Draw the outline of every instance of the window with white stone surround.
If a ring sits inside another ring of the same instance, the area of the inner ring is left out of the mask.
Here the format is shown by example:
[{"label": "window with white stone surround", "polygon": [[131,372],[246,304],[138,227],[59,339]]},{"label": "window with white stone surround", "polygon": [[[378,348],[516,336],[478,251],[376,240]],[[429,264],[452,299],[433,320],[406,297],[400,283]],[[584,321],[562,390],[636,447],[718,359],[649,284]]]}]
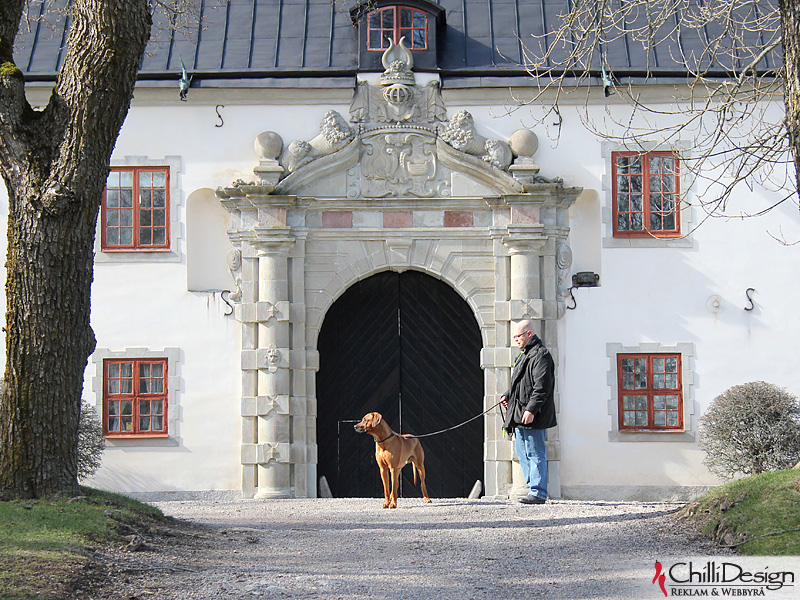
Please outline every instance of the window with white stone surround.
[{"label": "window with white stone surround", "polygon": [[182,228],[180,222],[182,205],[182,191],[179,184],[182,164],[181,157],[169,156],[157,159],[141,156],[127,156],[122,159],[113,159],[101,209],[96,240],[95,263],[118,262],[175,262],[181,260],[180,240]]},{"label": "window with white stone surround", "polygon": [[180,348],[166,348],[162,350],[153,350],[145,348],[131,348],[120,351],[112,351],[106,348],[97,348],[91,359],[95,366],[95,375],[92,380],[96,411],[103,416],[104,433],[109,443],[149,443],[162,444],[178,438],[179,393],[180,385],[179,371],[181,355]]},{"label": "window with white stone surround", "polygon": [[690,150],[684,147],[659,147],[643,148],[633,152],[619,144],[604,142],[602,146],[605,169],[603,180],[604,201],[602,211],[603,233],[603,246],[607,248],[626,248],[693,247],[691,232],[693,228],[694,212],[691,201],[693,190],[689,171],[680,167],[680,161],[690,155]]},{"label": "window with white stone surround", "polygon": [[694,408],[694,391],[693,366],[694,346],[691,342],[668,345],[647,342],[636,346],[625,346],[615,343],[608,343],[607,348],[609,367],[607,380],[610,390],[608,401],[608,413],[611,419],[609,441],[615,442],[664,441],[695,441],[696,419]]}]

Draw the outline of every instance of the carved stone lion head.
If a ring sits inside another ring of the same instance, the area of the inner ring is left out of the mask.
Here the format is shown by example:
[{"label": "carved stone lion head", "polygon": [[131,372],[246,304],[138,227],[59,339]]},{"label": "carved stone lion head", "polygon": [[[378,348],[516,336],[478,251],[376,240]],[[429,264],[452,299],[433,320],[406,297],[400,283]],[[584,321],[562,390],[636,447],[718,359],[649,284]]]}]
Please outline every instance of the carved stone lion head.
[{"label": "carved stone lion head", "polygon": [[353,130],[342,116],[336,110],[330,110],[325,113],[320,126],[320,131],[328,143],[335,146],[342,144],[351,138],[354,134]]}]

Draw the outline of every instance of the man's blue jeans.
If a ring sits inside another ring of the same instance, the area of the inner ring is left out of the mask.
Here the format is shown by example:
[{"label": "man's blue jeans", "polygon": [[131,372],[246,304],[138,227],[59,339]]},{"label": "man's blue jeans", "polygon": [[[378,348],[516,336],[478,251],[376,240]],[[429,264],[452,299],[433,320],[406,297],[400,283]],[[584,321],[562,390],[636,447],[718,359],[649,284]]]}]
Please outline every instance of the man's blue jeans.
[{"label": "man's blue jeans", "polygon": [[545,446],[546,429],[534,429],[518,427],[514,431],[515,439],[515,447],[522,471],[531,494],[543,499],[547,498],[547,487],[548,481],[546,451]]}]

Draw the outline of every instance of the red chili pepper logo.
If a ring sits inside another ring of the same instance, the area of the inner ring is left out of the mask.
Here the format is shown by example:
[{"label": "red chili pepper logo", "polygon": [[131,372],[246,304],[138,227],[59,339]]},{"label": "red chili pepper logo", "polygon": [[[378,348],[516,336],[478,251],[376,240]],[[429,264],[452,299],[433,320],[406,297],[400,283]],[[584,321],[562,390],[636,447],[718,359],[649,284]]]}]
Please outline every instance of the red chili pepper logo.
[{"label": "red chili pepper logo", "polygon": [[666,576],[662,572],[662,564],[658,561],[656,561],[654,567],[655,565],[655,574],[652,582],[654,585],[657,581],[665,597],[668,596],[665,585]]}]

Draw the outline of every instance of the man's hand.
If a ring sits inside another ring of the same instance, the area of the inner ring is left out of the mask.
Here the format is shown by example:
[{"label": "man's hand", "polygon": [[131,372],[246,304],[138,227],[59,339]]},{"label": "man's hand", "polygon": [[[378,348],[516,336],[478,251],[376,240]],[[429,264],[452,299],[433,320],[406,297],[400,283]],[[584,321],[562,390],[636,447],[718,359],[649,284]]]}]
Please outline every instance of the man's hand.
[{"label": "man's hand", "polygon": [[531,412],[526,410],[523,415],[522,419],[522,423],[523,425],[527,425],[533,422],[534,418],[534,416]]},{"label": "man's hand", "polygon": [[501,404],[504,410],[508,408],[508,401],[506,396],[505,395],[501,397]]}]

